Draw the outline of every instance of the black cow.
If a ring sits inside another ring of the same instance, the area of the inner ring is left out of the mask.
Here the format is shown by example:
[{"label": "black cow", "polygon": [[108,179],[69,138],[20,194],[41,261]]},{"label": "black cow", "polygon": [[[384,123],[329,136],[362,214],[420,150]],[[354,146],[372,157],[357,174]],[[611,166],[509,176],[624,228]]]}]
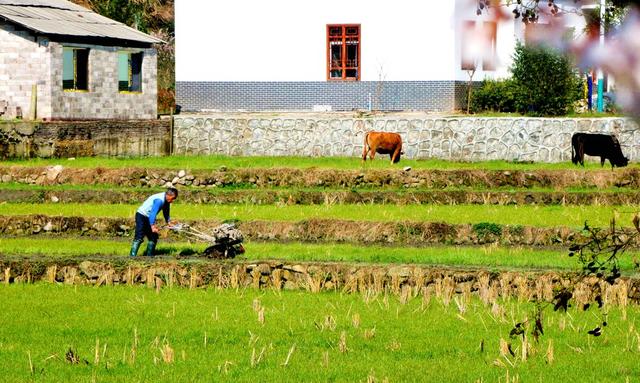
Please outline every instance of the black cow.
[{"label": "black cow", "polygon": [[606,159],[608,159],[612,167],[623,167],[628,165],[628,158],[624,157],[618,139],[613,135],[581,133],[575,133],[572,137],[572,160],[573,164],[580,164],[584,166],[584,155],[599,156],[601,161],[601,166],[603,166]]}]

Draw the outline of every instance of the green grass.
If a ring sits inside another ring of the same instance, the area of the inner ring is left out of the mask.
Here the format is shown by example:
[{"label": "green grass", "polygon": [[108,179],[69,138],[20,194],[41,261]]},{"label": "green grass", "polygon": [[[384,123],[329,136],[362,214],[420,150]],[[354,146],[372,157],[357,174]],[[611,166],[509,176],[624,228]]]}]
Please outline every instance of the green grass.
[{"label": "green grass", "polygon": [[[312,219],[337,219],[367,221],[414,221],[445,222],[453,224],[472,224],[486,222],[508,225],[521,225],[541,227],[553,227],[560,226],[582,228],[586,219],[592,227],[606,227],[617,210],[620,214],[618,225],[631,226],[632,213],[638,211],[639,206],[544,206],[528,205],[524,206],[476,205],[424,205],[412,206],[367,204],[361,205],[214,205],[181,204],[178,202],[172,206],[171,217],[176,220],[215,220],[238,219],[242,221],[261,220],[284,221],[296,221]],[[0,215],[11,216],[15,215],[42,214],[58,216],[109,217],[133,218],[138,205],[115,204],[111,205],[95,204],[55,204],[51,203],[43,204],[0,203]]]},{"label": "green grass", "polygon": [[[348,170],[358,170],[362,169],[361,159],[357,157],[239,157],[217,156],[170,156],[168,157],[120,158],[86,157],[76,159],[72,161],[65,159],[46,159],[10,160],[0,161],[0,166],[46,166],[60,164],[66,167],[81,168],[129,168],[133,167],[140,168],[180,169],[192,170],[197,169],[211,169],[216,170],[223,166],[229,169],[238,168],[324,168]],[[402,169],[407,166],[417,169],[451,170],[472,169],[501,170],[574,170],[583,168],[574,165],[569,161],[558,163],[517,163],[506,161],[461,162],[434,159],[424,160],[416,160],[402,159],[400,163],[391,166],[387,160],[383,160],[384,156],[378,156],[380,160],[366,162],[366,168],[385,169]],[[585,170],[597,170],[601,169],[599,162],[589,161],[585,163]],[[604,169],[610,169],[606,165]]]},{"label": "green grass", "polygon": [[[517,118],[531,118],[532,116],[515,112],[481,111],[483,112],[469,114],[463,113],[455,114],[446,117],[456,118],[465,117],[475,117],[479,118],[490,117]],[[552,118],[556,119],[569,118],[626,118],[627,116],[621,113],[605,112],[586,112],[582,113],[570,112],[563,116],[550,116],[544,118]],[[538,117],[537,115],[532,117]]]},{"label": "green grass", "polygon": [[[253,184],[248,185],[235,184],[231,185],[212,188],[207,188],[180,185],[180,191],[205,191],[211,194],[217,194],[232,193],[237,190],[251,190],[257,193],[264,192],[278,191],[294,193],[303,192],[375,192],[396,193],[400,195],[421,192],[436,192],[440,190],[421,188],[399,188],[388,187],[380,188],[379,186],[351,187],[347,189],[338,187],[300,187],[278,186],[258,187]],[[0,190],[17,191],[97,191],[141,192],[150,193],[167,190],[163,186],[150,187],[142,187],[124,186],[109,184],[97,184],[91,185],[79,184],[34,185],[12,182],[0,184]],[[441,191],[450,192],[456,192],[460,191],[469,192],[501,192],[552,193],[556,192],[579,193],[634,193],[639,191],[635,188],[627,187],[611,187],[607,188],[587,187],[570,187],[563,189],[539,187],[515,188],[511,186],[494,187],[489,189],[480,187],[463,187],[448,187]]]},{"label": "green grass", "polygon": [[[317,244],[245,242],[246,253],[238,257],[239,260],[270,260],[372,263],[415,264],[499,268],[579,270],[579,264],[576,258],[568,258],[567,251],[512,247],[480,246],[476,247],[450,246],[416,247],[397,247],[361,246],[346,244]],[[62,257],[99,256],[125,258],[129,252],[130,242],[124,241],[95,240],[66,238],[62,239],[40,238],[1,238],[0,243],[0,253],[8,256],[57,258]],[[204,251],[206,243],[169,242],[161,240],[157,250],[159,255],[170,256]],[[620,257],[621,269],[626,272],[634,272],[632,257],[639,254],[635,252]],[[144,245],[138,254],[143,255]]]},{"label": "green grass", "polygon": [[[144,287],[94,287],[39,284],[0,286],[0,369],[6,382],[202,382],[225,381],[231,382],[370,381],[472,382],[481,381],[491,382],[506,381],[507,377],[524,382],[578,381],[583,382],[625,381],[640,376],[639,354],[636,329],[640,326],[638,306],[628,306],[626,320],[617,307],[608,309],[608,325],[598,339],[586,333],[602,321],[596,311],[580,312],[572,308],[567,314],[546,309],[544,317],[544,333],[538,344],[529,336],[532,345],[530,357],[525,361],[500,354],[500,338],[512,342],[515,354],[519,356],[520,340],[508,338],[514,323],[529,317],[534,305],[512,300],[498,303],[506,314],[496,315],[474,298],[464,304],[465,310],[462,314],[453,302],[446,307],[437,297],[425,303],[420,297],[402,305],[396,297],[379,296],[366,301],[361,295],[330,293],[277,292],[253,290],[195,290],[179,289],[155,291]],[[80,361],[77,365],[68,363],[65,356],[71,348]],[[162,349],[174,352],[171,363],[163,362]],[[264,322],[259,322],[255,307],[264,309]],[[554,360],[549,364],[546,355],[551,342]],[[498,359],[504,367],[495,366]],[[374,336],[364,336],[373,330]]]}]

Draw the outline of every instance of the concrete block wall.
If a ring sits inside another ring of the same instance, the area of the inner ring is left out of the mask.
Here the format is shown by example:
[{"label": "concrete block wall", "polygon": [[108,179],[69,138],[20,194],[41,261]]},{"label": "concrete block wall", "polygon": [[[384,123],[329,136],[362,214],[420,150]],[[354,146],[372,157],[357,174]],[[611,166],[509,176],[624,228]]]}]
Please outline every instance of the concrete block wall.
[{"label": "concrete block wall", "polygon": [[[119,92],[118,87],[118,52],[122,50],[140,51],[142,49],[131,49],[93,45],[65,44],[57,43],[51,43],[51,51],[52,61],[50,82],[53,96],[51,119],[71,119],[75,120],[90,119],[153,119],[157,117],[157,54],[155,49],[143,49],[143,63],[142,72],[143,80],[141,93]],[[63,51],[64,46],[89,48],[89,76],[88,91],[66,91],[62,89]]]},{"label": "concrete block wall", "polygon": [[450,111],[460,108],[460,100],[457,92],[460,85],[458,81],[381,81],[333,82],[326,81],[274,82],[189,82],[177,81],[176,86],[176,101],[183,111],[203,111],[207,110],[226,111],[311,111],[315,105],[329,105],[333,111],[365,110],[369,109],[390,111],[396,110]]},{"label": "concrete block wall", "polygon": [[[621,144],[623,153],[632,161],[640,161],[640,130],[634,120],[619,118],[406,118],[337,118],[330,115],[307,117],[302,114],[288,118],[259,116],[252,117],[230,118],[202,115],[179,115],[174,117],[174,154],[207,155],[215,154],[241,156],[346,156],[359,157],[363,149],[364,132],[373,130],[399,133],[403,139],[403,150],[406,158],[418,159],[435,158],[450,160],[476,161],[493,160],[552,162],[570,161],[571,157],[571,135],[576,132],[596,132],[616,134]],[[389,156],[377,156],[386,160]]]},{"label": "concrete block wall", "polygon": [[16,107],[20,107],[25,118],[30,115],[31,104],[32,86],[37,84],[37,109],[38,115],[51,116],[51,97],[49,77],[51,62],[49,48],[44,40],[37,37],[29,31],[14,27],[12,24],[0,21],[0,102],[5,101],[8,107],[6,113],[0,116],[0,118],[16,118]]}]

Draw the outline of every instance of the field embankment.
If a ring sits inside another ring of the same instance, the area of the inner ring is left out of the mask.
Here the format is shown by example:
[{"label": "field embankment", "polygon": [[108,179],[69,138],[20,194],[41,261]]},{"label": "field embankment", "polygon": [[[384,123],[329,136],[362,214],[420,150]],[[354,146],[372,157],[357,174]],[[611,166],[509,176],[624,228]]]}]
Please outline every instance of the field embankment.
[{"label": "field embankment", "polygon": [[494,303],[499,299],[517,298],[523,301],[552,301],[556,290],[569,286],[575,291],[581,291],[580,304],[587,304],[597,295],[605,295],[610,304],[615,304],[619,299],[640,301],[640,279],[624,278],[611,285],[594,277],[586,278],[575,272],[531,271],[494,271],[414,265],[371,265],[339,262],[335,263],[302,262],[292,263],[276,261],[242,262],[173,261],[153,260],[123,260],[111,261],[66,259],[60,260],[43,259],[39,260],[0,260],[0,284],[43,282],[87,285],[133,285],[140,284],[157,289],[179,287],[197,288],[208,287],[237,289],[246,287],[297,290],[305,290],[310,292],[333,291],[348,293],[372,293],[376,294],[388,292],[408,298],[423,294],[445,293],[450,300],[456,294],[475,294],[488,303]]},{"label": "field embankment", "polygon": [[[366,221],[331,219],[310,219],[303,221],[243,221],[239,225],[246,239],[253,240],[284,242],[296,241],[313,243],[318,242],[335,242],[361,244],[389,244],[409,246],[420,246],[442,244],[465,245],[474,245],[492,243],[508,246],[567,246],[581,231],[565,227],[540,227],[486,223],[470,224],[451,224],[443,222],[379,221]],[[28,236],[43,235],[47,236],[66,235],[107,238],[112,237],[132,237],[135,224],[131,218],[30,215],[26,216],[0,216],[0,233],[6,236]],[[191,221],[194,227],[202,231],[208,231],[222,223],[220,220]]]},{"label": "field embankment", "polygon": [[0,166],[0,179],[4,184],[9,182],[38,185],[98,185],[103,184],[133,187],[144,186],[160,187],[168,184],[202,187],[250,187],[267,188],[271,187],[310,188],[324,187],[333,188],[417,188],[421,189],[472,188],[492,189],[509,187],[516,188],[553,188],[557,189],[576,188],[593,188],[606,189],[618,187],[640,188],[640,169],[636,168],[609,170],[534,170],[530,171],[514,170],[483,170],[479,169],[453,170],[418,169],[407,171],[400,169],[388,169],[348,170],[313,168],[305,169],[283,168],[244,168],[217,170],[180,170],[132,168],[87,168]]}]

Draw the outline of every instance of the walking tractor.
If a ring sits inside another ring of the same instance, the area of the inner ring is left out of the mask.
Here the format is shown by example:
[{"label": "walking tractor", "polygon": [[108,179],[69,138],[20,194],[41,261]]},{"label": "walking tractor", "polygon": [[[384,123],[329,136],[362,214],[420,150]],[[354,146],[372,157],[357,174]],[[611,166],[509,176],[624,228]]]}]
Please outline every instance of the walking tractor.
[{"label": "walking tractor", "polygon": [[242,245],[243,240],[243,236],[240,230],[233,224],[229,223],[225,223],[213,229],[210,234],[198,230],[187,224],[179,223],[168,228],[171,230],[183,234],[187,237],[204,241],[210,244],[204,251],[203,256],[210,258],[222,259],[233,258],[239,254],[243,254],[245,251]]}]

